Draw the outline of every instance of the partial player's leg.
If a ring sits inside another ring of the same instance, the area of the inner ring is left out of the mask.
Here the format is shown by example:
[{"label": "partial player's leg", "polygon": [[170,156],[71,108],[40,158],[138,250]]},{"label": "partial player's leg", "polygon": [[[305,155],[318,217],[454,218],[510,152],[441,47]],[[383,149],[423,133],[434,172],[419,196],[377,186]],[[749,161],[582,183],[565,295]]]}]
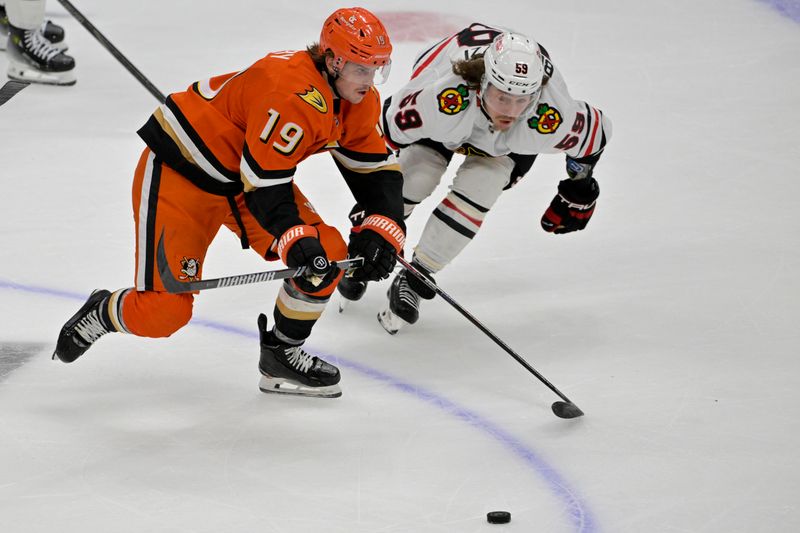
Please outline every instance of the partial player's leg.
[{"label": "partial player's leg", "polygon": [[[428,220],[413,256],[412,263],[418,270],[430,278],[456,257],[478,232],[487,214],[509,181],[516,163],[509,157],[467,156],[457,172],[448,194],[436,208]],[[420,299],[432,299],[436,294],[413,275],[402,269],[396,276],[388,292],[388,307],[377,316],[380,322],[389,333],[393,334],[406,324],[413,324],[419,319]]]},{"label": "partial player's leg", "polygon": [[[39,26],[38,30],[51,44],[55,48],[62,52],[66,51],[68,47],[65,41],[65,32],[63,28],[49,20],[45,20],[44,23]],[[0,50],[6,50],[9,33],[9,20],[6,8],[4,2],[0,2]],[[9,3],[20,1],[18,0],[9,0]]]},{"label": "partial player's leg", "polygon": [[5,7],[8,21],[8,77],[12,79],[37,83],[61,85],[73,85],[76,81],[74,72],[75,62],[72,57],[64,53],[66,47],[63,43],[63,29],[51,23],[44,21],[44,0],[8,0]]},{"label": "partial player's leg", "polygon": [[[339,385],[340,375],[337,368],[318,357],[307,353],[302,346],[325,309],[336,286],[336,281],[320,290],[310,290],[307,284],[298,285],[293,279],[283,281],[273,310],[274,326],[269,330],[266,315],[261,314],[258,319],[261,349],[259,365],[261,376],[259,386],[262,391],[309,396],[328,397],[342,396]],[[294,194],[300,216],[304,222],[317,229],[320,241],[329,260],[336,261],[344,259],[347,254],[347,246],[337,230],[325,224],[299,189],[295,185]],[[276,238],[264,230],[249,211],[241,195],[236,199],[242,223],[251,247],[263,257],[269,260],[278,260],[274,245]],[[241,236],[241,227],[230,218],[225,225]]]},{"label": "partial player's leg", "polygon": [[[406,324],[415,324],[419,319],[420,299],[431,299],[436,295],[429,288],[406,270],[402,269],[395,276],[387,293],[388,306],[378,314],[378,320],[387,332],[394,335]],[[417,270],[427,276],[429,280],[434,281],[432,275],[416,261],[411,261]]]},{"label": "partial player's leg", "polygon": [[[287,338],[276,326],[269,330],[266,314],[261,313],[258,319],[261,351],[259,362],[259,369],[261,376],[259,387],[261,391],[286,394],[323,397],[341,397],[341,389],[338,384],[340,380],[340,374],[338,368],[319,357],[307,353],[302,347],[304,339],[297,345],[297,339]],[[276,307],[274,313],[276,319],[285,321],[284,311]]]},{"label": "partial player's leg", "polygon": [[81,308],[65,323],[60,332],[52,359],[57,358],[66,363],[73,362],[82,355],[102,336],[108,333],[121,331],[118,326],[119,316],[119,305],[125,289],[112,293],[107,290],[99,289],[93,292]]},{"label": "partial player's leg", "polygon": [[167,337],[182,327],[191,319],[193,300],[192,294],[170,294],[166,292],[158,274],[156,262],[156,245],[163,229],[168,260],[183,279],[200,280],[206,251],[229,209],[226,199],[203,192],[169,167],[162,165],[149,150],[144,150],[135,173],[132,198],[136,233],[136,260],[135,287],[115,291],[95,290],[81,309],[62,327],[54,355],[64,362],[71,362],[83,355],[94,342],[107,333],[120,332],[146,337]]},{"label": "partial player's leg", "polygon": [[453,156],[453,152],[445,148],[442,144],[430,141],[413,144],[401,150],[398,158],[403,174],[403,187],[404,215],[406,219],[411,215],[416,206],[428,197],[437,187]]}]

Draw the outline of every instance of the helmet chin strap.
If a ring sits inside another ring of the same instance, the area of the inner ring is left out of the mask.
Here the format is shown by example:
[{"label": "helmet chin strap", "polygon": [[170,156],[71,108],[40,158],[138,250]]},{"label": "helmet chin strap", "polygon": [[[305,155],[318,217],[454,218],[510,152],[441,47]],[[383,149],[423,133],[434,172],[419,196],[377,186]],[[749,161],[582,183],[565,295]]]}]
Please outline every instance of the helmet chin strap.
[{"label": "helmet chin strap", "polygon": [[338,99],[342,98],[339,92],[337,87],[336,82],[339,78],[338,71],[332,74],[328,73],[328,81],[334,95]]},{"label": "helmet chin strap", "polygon": [[336,82],[340,77],[340,72],[336,65],[336,59],[334,59],[334,63],[331,67],[326,67],[325,71],[326,79],[334,94],[335,98],[342,98],[336,86]]},{"label": "helmet chin strap", "polygon": [[483,95],[483,91],[480,91],[478,95],[478,106],[479,108],[483,114],[490,122],[490,124],[493,120],[487,111],[487,107],[484,100]]}]

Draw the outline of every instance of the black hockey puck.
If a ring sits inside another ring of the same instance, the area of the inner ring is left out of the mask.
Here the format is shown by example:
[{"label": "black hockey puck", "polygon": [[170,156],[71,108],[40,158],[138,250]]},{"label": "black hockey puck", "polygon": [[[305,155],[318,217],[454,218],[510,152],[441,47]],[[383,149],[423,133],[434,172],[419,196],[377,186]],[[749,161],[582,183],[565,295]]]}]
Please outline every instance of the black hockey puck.
[{"label": "black hockey puck", "polygon": [[494,524],[502,524],[509,523],[511,519],[511,515],[510,512],[504,511],[492,511],[487,514],[487,522]]}]

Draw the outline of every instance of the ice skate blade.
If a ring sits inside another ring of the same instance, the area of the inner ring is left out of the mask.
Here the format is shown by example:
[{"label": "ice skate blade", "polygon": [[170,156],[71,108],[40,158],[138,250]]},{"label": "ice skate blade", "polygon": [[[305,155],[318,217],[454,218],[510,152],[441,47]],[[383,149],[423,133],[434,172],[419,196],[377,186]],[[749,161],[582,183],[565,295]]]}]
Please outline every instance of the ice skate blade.
[{"label": "ice skate blade", "polygon": [[76,77],[72,70],[58,73],[52,72],[44,72],[22,65],[10,62],[7,73],[8,78],[14,80],[48,85],[69,86],[76,84]]},{"label": "ice skate blade", "polygon": [[339,291],[339,295],[338,312],[341,313],[355,302],[361,300],[365,291],[353,299],[347,297]]},{"label": "ice skate blade", "polygon": [[275,378],[270,376],[262,375],[259,384],[259,388],[262,392],[310,397],[331,398],[338,398],[343,394],[338,384],[325,387],[310,387],[282,378]]},{"label": "ice skate blade", "polygon": [[393,313],[388,308],[378,313],[377,317],[378,321],[381,325],[389,334],[394,335],[408,323]]}]

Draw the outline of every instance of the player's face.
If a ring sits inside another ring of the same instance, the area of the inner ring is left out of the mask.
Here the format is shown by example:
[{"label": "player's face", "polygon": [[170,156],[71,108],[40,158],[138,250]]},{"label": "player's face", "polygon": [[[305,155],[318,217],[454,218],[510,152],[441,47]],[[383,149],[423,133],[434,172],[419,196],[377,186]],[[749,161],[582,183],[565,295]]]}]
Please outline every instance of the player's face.
[{"label": "player's face", "polygon": [[349,61],[343,65],[334,83],[339,94],[342,98],[353,103],[359,103],[366,95],[373,86],[383,82],[388,75],[389,65],[381,66],[369,66]]},{"label": "player's face", "polygon": [[521,115],[531,103],[533,95],[513,95],[500,90],[489,84],[483,98],[483,104],[486,111],[490,118],[495,129],[501,131],[508,130]]},{"label": "player's face", "polygon": [[352,103],[356,104],[360,103],[373,86],[373,77],[346,77],[343,75],[347,68],[351,63],[347,63],[340,74],[335,81],[336,90],[342,98]]}]

